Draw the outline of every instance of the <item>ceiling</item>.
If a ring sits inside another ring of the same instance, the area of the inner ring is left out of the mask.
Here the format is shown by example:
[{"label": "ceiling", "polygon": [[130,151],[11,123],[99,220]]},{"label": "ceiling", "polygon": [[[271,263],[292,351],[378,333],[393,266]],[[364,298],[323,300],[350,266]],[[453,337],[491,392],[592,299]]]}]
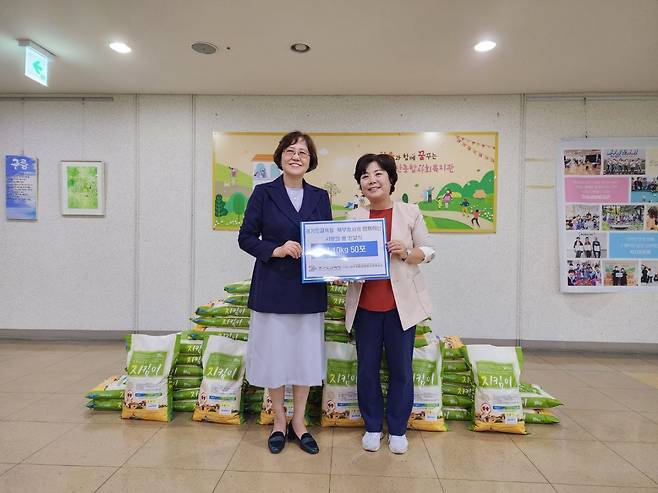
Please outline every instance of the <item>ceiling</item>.
[{"label": "ceiling", "polygon": [[[131,0],[0,0],[0,93],[66,94],[71,93],[115,94],[120,93],[298,95],[422,95],[607,92],[658,92],[658,0],[311,0],[301,1],[279,0]],[[17,43],[17,38],[30,38],[58,56],[50,66],[50,87],[44,88],[23,75],[24,53]],[[195,41],[209,41],[220,47],[215,55],[199,55],[189,47]],[[497,48],[490,53],[476,53],[471,47],[484,37],[498,42]],[[128,55],[117,54],[106,46],[117,39],[128,43],[134,51]],[[311,51],[300,55],[289,50],[293,42],[309,43]]]}]

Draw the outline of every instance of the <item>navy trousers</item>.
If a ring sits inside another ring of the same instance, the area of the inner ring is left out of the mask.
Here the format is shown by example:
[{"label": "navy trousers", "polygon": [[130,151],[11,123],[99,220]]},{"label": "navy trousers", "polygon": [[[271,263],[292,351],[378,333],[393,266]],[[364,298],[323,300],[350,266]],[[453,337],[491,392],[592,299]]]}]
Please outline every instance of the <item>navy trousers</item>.
[{"label": "navy trousers", "polygon": [[412,363],[415,333],[415,326],[405,331],[402,327],[397,310],[382,312],[375,312],[358,308],[354,323],[358,362],[357,379],[358,401],[367,432],[381,432],[383,427],[384,403],[380,380],[380,371],[383,348],[390,375],[389,380],[386,414],[389,434],[401,436],[406,433],[407,423],[412,410],[414,393]]}]

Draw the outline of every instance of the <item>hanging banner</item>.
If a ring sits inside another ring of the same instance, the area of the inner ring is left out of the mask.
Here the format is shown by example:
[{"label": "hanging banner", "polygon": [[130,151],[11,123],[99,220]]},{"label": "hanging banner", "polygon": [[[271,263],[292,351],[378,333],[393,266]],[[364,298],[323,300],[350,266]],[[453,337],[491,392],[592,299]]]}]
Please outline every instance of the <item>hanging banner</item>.
[{"label": "hanging banner", "polygon": [[38,164],[36,159],[27,156],[15,155],[6,155],[5,159],[6,167],[6,218],[12,220],[37,220],[37,213],[38,173]]},{"label": "hanging banner", "polygon": [[[479,233],[494,233],[496,229],[496,178],[498,159],[498,132],[466,132],[452,133],[422,132],[417,133],[310,133],[317,147],[319,166],[304,177],[312,184],[325,189],[330,195],[334,219],[344,219],[349,210],[365,205],[367,201],[362,195],[354,178],[354,171],[357,159],[367,153],[386,153],[393,156],[397,164],[398,180],[392,200],[418,204],[430,232]],[[240,227],[248,199],[255,185],[276,179],[282,173],[273,161],[273,155],[279,140],[286,133],[213,132],[213,230],[236,230]]]},{"label": "hanging banner", "polygon": [[560,147],[558,161],[558,224],[561,248],[560,281],[562,292],[658,291],[658,139],[581,139],[563,142]]}]

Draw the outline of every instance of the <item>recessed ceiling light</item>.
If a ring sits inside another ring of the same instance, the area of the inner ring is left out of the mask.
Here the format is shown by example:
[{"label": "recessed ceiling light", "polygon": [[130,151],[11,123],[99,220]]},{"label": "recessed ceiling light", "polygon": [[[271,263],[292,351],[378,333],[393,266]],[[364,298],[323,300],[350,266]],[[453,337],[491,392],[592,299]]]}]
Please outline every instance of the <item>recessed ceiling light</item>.
[{"label": "recessed ceiling light", "polygon": [[208,55],[213,54],[217,51],[217,47],[213,44],[208,42],[196,42],[191,45],[191,47],[193,50],[199,53]]},{"label": "recessed ceiling light", "polygon": [[305,53],[309,51],[311,49],[309,45],[304,43],[295,43],[290,46],[292,51],[299,53]]},{"label": "recessed ceiling light", "polygon": [[113,42],[109,44],[109,47],[113,50],[119,53],[124,54],[130,53],[132,50],[128,45],[122,42]]},{"label": "recessed ceiling light", "polygon": [[478,43],[474,46],[474,50],[478,52],[487,52],[492,50],[496,47],[496,43],[493,41],[487,40],[485,40]]}]

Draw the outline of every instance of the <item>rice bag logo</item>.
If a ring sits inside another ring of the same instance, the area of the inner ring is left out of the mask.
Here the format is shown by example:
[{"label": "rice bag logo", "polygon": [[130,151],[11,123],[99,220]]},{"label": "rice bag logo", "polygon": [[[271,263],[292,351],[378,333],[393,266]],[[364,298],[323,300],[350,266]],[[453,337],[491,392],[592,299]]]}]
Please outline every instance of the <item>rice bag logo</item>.
[{"label": "rice bag logo", "polygon": [[518,387],[518,383],[516,375],[514,371],[514,365],[511,363],[503,363],[487,361],[478,361],[476,365],[478,381],[478,386],[488,388],[493,388],[506,389]]},{"label": "rice bag logo", "polygon": [[435,361],[414,359],[412,362],[413,382],[415,387],[426,386],[434,386],[438,385],[437,369],[437,365]]},{"label": "rice bag logo", "polygon": [[220,353],[210,353],[206,366],[204,370],[204,377],[229,381],[237,381],[243,364],[243,358],[244,357]]},{"label": "rice bag logo", "polygon": [[347,360],[328,359],[327,364],[327,375],[326,382],[328,385],[347,386],[352,386],[356,385],[357,364],[356,360],[351,361]]},{"label": "rice bag logo", "polygon": [[128,375],[140,377],[149,377],[164,376],[164,371],[166,358],[168,353],[164,351],[149,352],[143,351],[133,351],[127,370]]}]

